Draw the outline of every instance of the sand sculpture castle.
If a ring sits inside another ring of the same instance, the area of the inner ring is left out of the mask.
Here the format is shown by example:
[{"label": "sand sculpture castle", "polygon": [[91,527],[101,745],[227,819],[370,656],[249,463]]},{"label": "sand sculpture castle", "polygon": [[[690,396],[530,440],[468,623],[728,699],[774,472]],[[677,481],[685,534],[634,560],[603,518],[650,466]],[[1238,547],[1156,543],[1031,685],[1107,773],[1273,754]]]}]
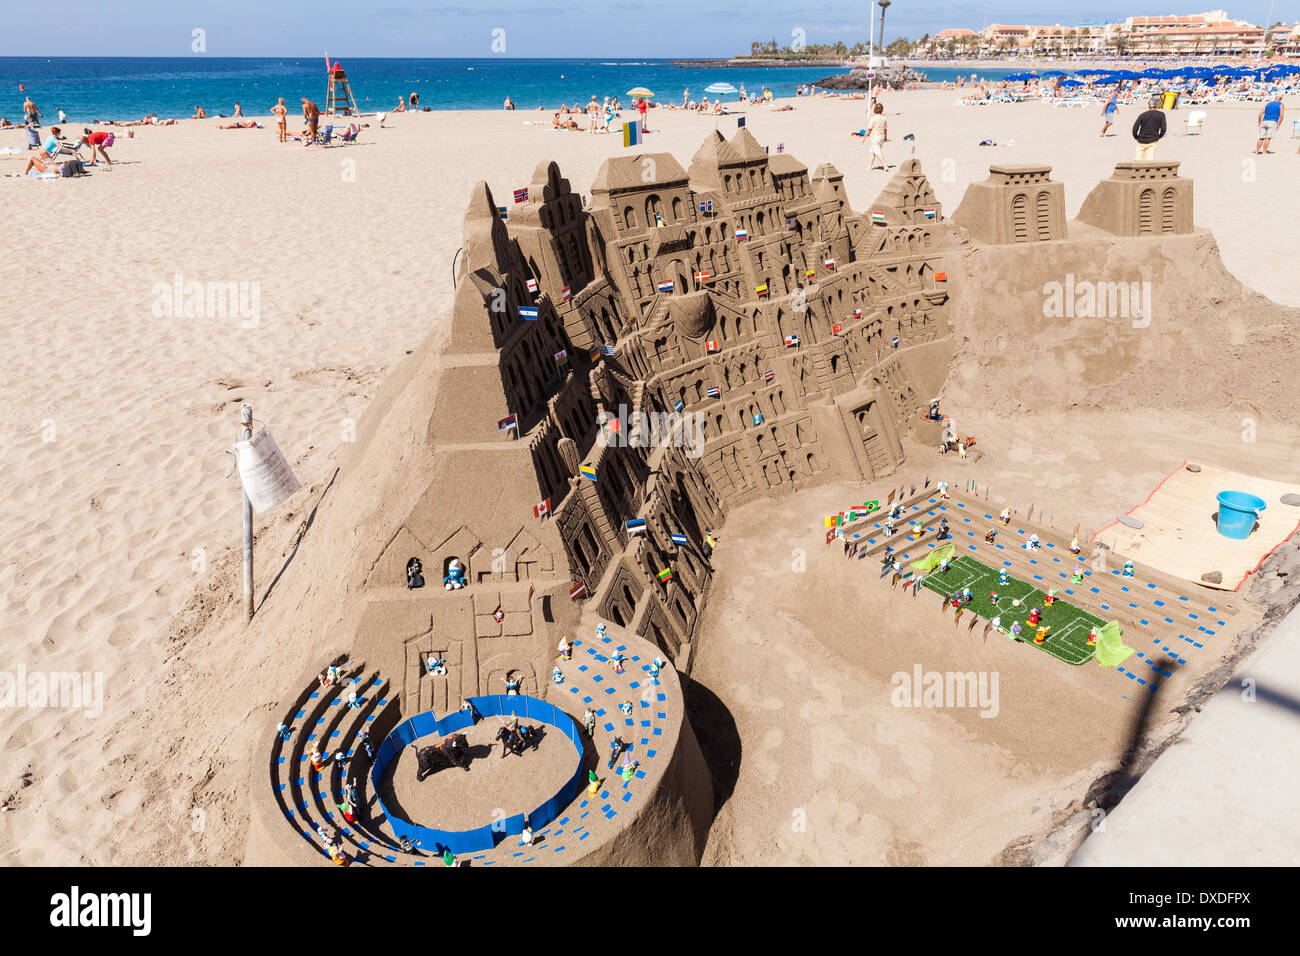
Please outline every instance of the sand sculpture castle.
[{"label": "sand sculpture castle", "polygon": [[[363,727],[375,742],[412,715],[453,713],[464,698],[501,693],[510,685],[578,717],[585,702],[615,691],[582,665],[605,665],[616,650],[636,663],[624,685],[648,709],[625,720],[633,737],[646,720],[640,754],[649,775],[605,810],[607,832],[550,860],[694,862],[711,814],[711,786],[684,709],[676,671],[687,673],[713,580],[706,539],[733,503],[837,479],[866,481],[890,474],[903,461],[903,437],[939,440],[925,410],[946,379],[951,358],[949,270],[964,236],[947,218],[917,160],[906,161],[866,210],[854,212],[834,166],[809,169],[787,153],[770,154],[743,127],[729,140],[711,133],[685,169],[668,153],[611,158],[600,167],[587,205],[554,163],[542,163],[512,204],[501,205],[484,182],[475,187],[466,213],[452,324],[440,353],[428,348],[407,380],[436,382],[400,412],[418,416],[417,433],[397,455],[428,480],[413,500],[383,501],[376,549],[360,557],[339,627],[365,703],[356,717],[330,716],[342,692],[312,686],[283,709],[291,736],[270,743],[273,794],[253,801],[279,848],[268,859],[323,860],[312,829],[341,823],[331,809],[347,772],[303,773],[312,738],[337,725],[336,747],[350,753]],[[969,232],[988,242],[1030,242],[1064,237],[1064,199],[1045,167],[996,168],[989,182],[972,186],[960,210]],[[408,862],[390,831],[357,823],[355,843],[378,850],[378,861]],[[551,683],[556,644],[563,635],[584,640],[563,685]],[[1174,223],[1191,222],[1189,185],[1176,187]],[[407,587],[412,558],[421,564],[425,587]],[[1128,220],[1115,214],[1096,223],[1124,235]],[[1140,205],[1142,191],[1102,184]],[[429,674],[430,653],[445,661],[446,674]],[[301,840],[280,840],[285,816]],[[375,431],[397,434],[391,411]],[[597,621],[608,626],[607,648],[594,635]],[[598,753],[614,729],[593,734]]]}]

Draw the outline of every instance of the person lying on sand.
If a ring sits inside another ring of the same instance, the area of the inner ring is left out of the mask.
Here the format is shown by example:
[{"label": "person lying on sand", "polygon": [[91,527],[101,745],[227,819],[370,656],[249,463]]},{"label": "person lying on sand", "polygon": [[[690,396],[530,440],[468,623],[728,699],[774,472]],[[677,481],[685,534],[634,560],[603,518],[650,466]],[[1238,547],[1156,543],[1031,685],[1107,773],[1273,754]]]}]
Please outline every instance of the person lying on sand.
[{"label": "person lying on sand", "polygon": [[218,129],[238,129],[261,128],[261,125],[252,120],[238,121],[227,124],[218,124]]},{"label": "person lying on sand", "polygon": [[16,124],[11,123],[6,117],[0,117],[0,129],[15,128]]},{"label": "person lying on sand", "polygon": [[564,120],[560,119],[560,113],[556,113],[553,117],[552,126],[557,129],[580,130],[579,124],[571,118]]}]

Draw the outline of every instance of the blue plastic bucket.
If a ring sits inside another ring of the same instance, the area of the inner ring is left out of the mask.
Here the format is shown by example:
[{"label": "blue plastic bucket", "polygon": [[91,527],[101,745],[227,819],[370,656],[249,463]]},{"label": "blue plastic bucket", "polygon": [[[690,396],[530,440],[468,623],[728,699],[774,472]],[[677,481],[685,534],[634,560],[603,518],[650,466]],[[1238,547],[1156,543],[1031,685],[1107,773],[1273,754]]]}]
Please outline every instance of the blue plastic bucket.
[{"label": "blue plastic bucket", "polygon": [[1217,521],[1218,532],[1227,537],[1237,539],[1246,539],[1254,529],[1258,516],[1266,507],[1265,501],[1257,496],[1237,491],[1224,491],[1217,494],[1219,506]]}]

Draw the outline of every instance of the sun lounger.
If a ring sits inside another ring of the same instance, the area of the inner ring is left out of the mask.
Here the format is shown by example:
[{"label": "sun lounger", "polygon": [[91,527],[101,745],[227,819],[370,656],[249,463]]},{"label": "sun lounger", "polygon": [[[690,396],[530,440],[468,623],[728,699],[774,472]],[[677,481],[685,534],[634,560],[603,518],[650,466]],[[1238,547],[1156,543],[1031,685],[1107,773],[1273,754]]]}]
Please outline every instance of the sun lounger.
[{"label": "sun lounger", "polygon": [[1203,130],[1207,114],[1205,110],[1193,110],[1187,117],[1185,121],[1185,135],[1199,135]]}]

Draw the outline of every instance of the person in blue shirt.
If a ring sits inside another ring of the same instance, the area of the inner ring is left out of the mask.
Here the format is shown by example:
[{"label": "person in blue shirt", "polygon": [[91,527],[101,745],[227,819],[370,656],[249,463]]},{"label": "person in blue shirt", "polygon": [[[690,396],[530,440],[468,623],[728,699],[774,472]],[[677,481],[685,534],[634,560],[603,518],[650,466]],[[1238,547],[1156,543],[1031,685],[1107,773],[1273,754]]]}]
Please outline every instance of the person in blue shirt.
[{"label": "person in blue shirt", "polygon": [[1104,124],[1100,134],[1102,137],[1106,136],[1107,132],[1113,123],[1117,113],[1117,94],[1113,92],[1105,105],[1103,113]]},{"label": "person in blue shirt", "polygon": [[1257,143],[1255,151],[1256,155],[1264,153],[1274,153],[1269,147],[1273,134],[1281,124],[1284,116],[1285,111],[1281,93],[1273,93],[1273,99],[1262,108],[1257,120],[1259,126]]}]

